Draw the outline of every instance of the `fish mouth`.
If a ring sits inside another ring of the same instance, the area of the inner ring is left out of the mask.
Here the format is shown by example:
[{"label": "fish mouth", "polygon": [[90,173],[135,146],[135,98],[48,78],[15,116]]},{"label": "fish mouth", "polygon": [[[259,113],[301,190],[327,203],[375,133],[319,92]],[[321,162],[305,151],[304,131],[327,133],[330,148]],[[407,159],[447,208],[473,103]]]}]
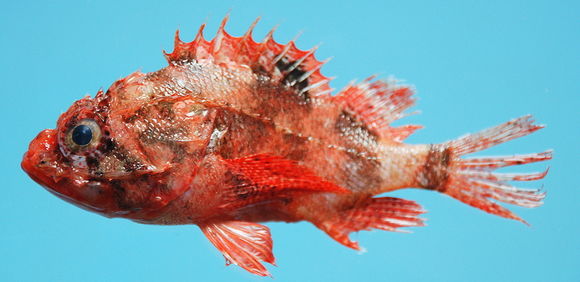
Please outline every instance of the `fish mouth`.
[{"label": "fish mouth", "polygon": [[57,133],[56,130],[48,129],[39,133],[31,142],[28,150],[24,155],[21,163],[21,167],[29,176],[32,179],[53,194],[68,201],[71,201],[66,192],[69,185],[65,172],[59,165],[57,161],[58,148],[56,137]]},{"label": "fish mouth", "polygon": [[57,161],[58,147],[56,136],[57,134],[56,130],[48,129],[39,133],[31,142],[27,151],[24,155],[21,163],[21,167],[29,176],[29,177],[52,193],[62,198],[67,193],[58,190],[62,190],[67,186],[65,174],[64,170],[59,165]]},{"label": "fish mouth", "polygon": [[56,130],[49,129],[40,132],[36,138],[30,143],[28,151],[24,155],[21,163],[21,167],[32,179],[54,195],[66,201],[82,208],[93,212],[102,213],[102,209],[90,205],[75,199],[73,191],[75,187],[67,176],[66,170],[60,167],[57,161],[58,147],[56,136],[57,134]]},{"label": "fish mouth", "polygon": [[21,167],[33,180],[46,188],[51,189],[56,183],[55,179],[50,175],[56,175],[49,170],[56,172],[56,168],[53,163],[50,162],[50,154],[54,154],[54,148],[56,145],[56,131],[48,129],[41,132],[31,142],[27,151],[24,155],[21,163]]}]

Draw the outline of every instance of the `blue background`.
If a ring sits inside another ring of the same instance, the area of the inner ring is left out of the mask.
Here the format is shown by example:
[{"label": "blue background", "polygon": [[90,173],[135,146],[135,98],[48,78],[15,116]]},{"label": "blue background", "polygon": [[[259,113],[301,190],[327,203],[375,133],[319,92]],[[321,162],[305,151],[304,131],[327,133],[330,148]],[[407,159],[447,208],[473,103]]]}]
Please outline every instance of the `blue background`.
[{"label": "blue background", "polygon": [[285,43],[299,31],[305,31],[297,43],[303,50],[322,42],[317,58],[335,57],[323,70],[324,74],[338,77],[331,85],[338,89],[354,78],[362,79],[371,74],[393,75],[417,86],[421,114],[403,120],[427,126],[408,140],[413,143],[437,143],[530,113],[549,127],[530,136],[487,150],[485,154],[529,153],[555,148],[554,160],[508,171],[540,170],[550,165],[547,179],[522,185],[545,188],[549,193],[544,206],[533,210],[509,207],[531,223],[532,227],[486,214],[440,194],[416,190],[399,191],[393,195],[415,200],[429,210],[427,227],[414,229],[412,235],[376,231],[353,234],[369,251],[361,255],[339,245],[309,224],[267,224],[272,230],[278,267],[268,267],[278,281],[580,281],[579,159],[580,121],[580,6],[578,1],[393,1],[366,3],[360,1],[319,3],[297,0],[280,2],[150,1],[119,2],[115,1],[3,1],[0,13],[1,95],[0,112],[2,124],[0,170],[2,175],[0,205],[0,281],[270,281],[249,274],[234,265],[226,268],[222,257],[194,226],[147,226],[120,219],[111,220],[92,214],[57,199],[27,177],[20,169],[20,160],[31,139],[42,129],[54,127],[58,115],[86,93],[91,94],[136,70],[150,72],[166,66],[161,50],[172,50],[173,32],[179,27],[185,40],[192,40],[200,23],[208,21],[207,35],[211,39],[222,17],[230,10],[232,16],[227,30],[240,36],[257,15],[263,17],[254,34],[260,40],[273,25],[281,24],[274,38]]}]

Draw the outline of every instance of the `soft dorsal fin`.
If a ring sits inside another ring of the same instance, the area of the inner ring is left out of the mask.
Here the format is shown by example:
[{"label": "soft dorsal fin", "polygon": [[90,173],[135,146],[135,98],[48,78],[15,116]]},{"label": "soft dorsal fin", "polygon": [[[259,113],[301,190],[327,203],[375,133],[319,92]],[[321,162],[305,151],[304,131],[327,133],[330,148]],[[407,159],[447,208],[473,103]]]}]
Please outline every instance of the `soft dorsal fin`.
[{"label": "soft dorsal fin", "polygon": [[179,37],[179,31],[176,32],[173,53],[164,53],[169,65],[179,64],[193,61],[210,60],[219,65],[235,64],[240,66],[244,65],[250,67],[254,72],[269,76],[274,81],[279,81],[303,94],[307,92],[310,97],[327,95],[332,91],[328,83],[331,79],[321,74],[320,69],[327,61],[318,61],[314,55],[316,47],[305,51],[298,49],[293,40],[285,44],[279,44],[273,38],[274,28],[266,36],[262,42],[255,42],[252,37],[252,32],[259,19],[255,20],[245,34],[240,37],[233,37],[225,31],[225,26],[229,18],[227,15],[222,22],[215,37],[210,41],[203,38],[203,31],[205,24],[201,26],[194,40],[188,43],[183,42]]},{"label": "soft dorsal fin", "polygon": [[215,223],[199,224],[200,228],[213,245],[222,253],[226,260],[227,265],[232,263],[241,267],[251,273],[263,276],[270,276],[270,274],[261,262],[262,261],[272,264],[276,263],[272,250],[272,240],[268,227],[255,223],[239,221],[228,221]]},{"label": "soft dorsal fin", "polygon": [[393,81],[374,80],[375,76],[371,76],[362,82],[357,84],[352,83],[339,92],[333,99],[338,103],[342,104],[348,110],[371,131],[379,136],[383,139],[397,142],[401,142],[422,126],[414,125],[406,125],[398,127],[391,126],[391,123],[407,115],[404,111],[414,105],[413,90],[408,86],[398,85]]}]

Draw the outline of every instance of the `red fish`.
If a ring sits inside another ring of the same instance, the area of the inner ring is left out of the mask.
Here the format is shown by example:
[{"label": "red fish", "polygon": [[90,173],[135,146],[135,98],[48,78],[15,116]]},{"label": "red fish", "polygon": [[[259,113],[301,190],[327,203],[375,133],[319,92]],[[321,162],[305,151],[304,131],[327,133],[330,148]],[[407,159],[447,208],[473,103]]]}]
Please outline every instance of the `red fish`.
[{"label": "red fish", "polygon": [[416,125],[392,126],[392,122],[405,116],[406,110],[414,104],[413,90],[408,86],[372,78],[349,85],[332,96],[328,78],[319,71],[324,63],[315,59],[314,50],[300,51],[292,41],[284,45],[274,42],[272,30],[260,44],[252,39],[253,24],[242,37],[234,37],[225,32],[226,16],[213,40],[207,41],[202,37],[203,24],[193,42],[183,43],[176,34],[174,52],[164,53],[169,65],[161,70],[147,74],[136,72],[116,82],[106,91],[77,101],[59,118],[56,128],[42,131],[32,142],[22,161],[22,168],[37,182],[55,195],[80,207],[107,217],[123,217],[140,223],[165,225],[196,224],[228,261],[254,274],[270,275],[261,262],[274,263],[270,230],[260,223],[271,221],[309,221],[341,244],[359,250],[359,245],[348,238],[351,232],[374,229],[396,231],[400,228],[422,226],[424,210],[414,201],[376,195],[404,188],[418,188],[435,191],[492,214],[525,222],[520,218],[495,201],[526,207],[540,206],[545,195],[541,191],[516,188],[507,182],[539,180],[548,172],[522,173],[496,173],[494,169],[551,159],[551,151],[522,155],[465,158],[464,156],[531,133],[543,127],[534,124],[530,116],[521,117],[495,127],[440,144],[404,144],[403,140],[420,127]]}]

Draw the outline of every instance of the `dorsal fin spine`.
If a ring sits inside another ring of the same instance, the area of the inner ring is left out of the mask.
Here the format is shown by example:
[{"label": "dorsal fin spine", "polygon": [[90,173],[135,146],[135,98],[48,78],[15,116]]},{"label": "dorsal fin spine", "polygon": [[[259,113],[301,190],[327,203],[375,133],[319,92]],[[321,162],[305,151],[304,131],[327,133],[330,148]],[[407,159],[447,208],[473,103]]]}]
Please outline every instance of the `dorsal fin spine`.
[{"label": "dorsal fin spine", "polygon": [[284,46],[284,48],[280,54],[273,60],[272,64],[275,65],[285,56],[286,56],[291,47],[296,48],[295,43],[298,38],[301,34],[302,33],[298,33],[297,35]]},{"label": "dorsal fin spine", "polygon": [[196,36],[192,42],[192,43],[197,44],[198,44],[202,41],[204,41],[203,32],[204,29],[206,25],[204,22],[199,28],[197,33]]},{"label": "dorsal fin spine", "polygon": [[204,23],[199,27],[198,32],[192,42],[188,47],[188,51],[190,55],[190,56],[197,57],[200,49],[205,46],[206,41],[204,38],[203,34],[206,24]]},{"label": "dorsal fin spine", "polygon": [[314,89],[323,85],[324,84],[329,82],[331,80],[329,79],[324,79],[326,80],[322,80],[314,84],[308,86],[300,91],[300,95],[301,94]]},{"label": "dorsal fin spine", "polygon": [[301,64],[310,56],[314,54],[314,53],[318,48],[318,46],[314,46],[314,47],[310,49],[307,53],[294,62],[286,71],[288,72],[292,72],[294,70]]},{"label": "dorsal fin spine", "polygon": [[298,83],[303,81],[309,77],[315,72],[319,70],[322,66],[329,62],[332,58],[333,57],[329,57],[316,66],[311,70],[307,72],[297,79],[297,81]]},{"label": "dorsal fin spine", "polygon": [[262,18],[258,17],[252,22],[252,23],[246,32],[243,36],[243,40],[252,39],[253,29],[254,31],[255,27],[260,20]]},{"label": "dorsal fin spine", "polygon": [[229,18],[229,14],[223,18],[223,19],[213,40],[212,40],[210,53],[215,56],[216,55],[217,55],[220,50],[223,41],[226,36],[228,35],[225,30],[225,27]]},{"label": "dorsal fin spine", "polygon": [[[328,94],[331,90],[328,84],[329,79],[320,73],[321,66],[328,61],[320,62],[314,56],[317,47],[304,51],[297,48],[295,42],[297,37],[286,44],[280,44],[275,41],[273,35],[277,27],[272,28],[261,42],[256,42],[252,37],[252,33],[260,18],[255,19],[243,36],[234,37],[227,33],[225,29],[229,16],[226,16],[222,21],[215,37],[210,41],[203,38],[203,31],[205,24],[201,25],[199,30],[193,41],[185,43],[178,38],[180,34],[176,33],[175,45],[172,53],[163,52],[170,65],[176,65],[194,61],[209,60],[216,64],[225,67],[232,64],[246,65],[257,74],[269,76],[273,82],[287,80],[287,75],[292,73],[291,80],[286,82],[285,86],[295,88],[297,92],[305,93],[306,87],[310,97]],[[284,68],[277,68],[277,63],[284,59]],[[301,83],[300,89],[296,88],[296,83]],[[300,75],[295,77],[296,73]]]}]

